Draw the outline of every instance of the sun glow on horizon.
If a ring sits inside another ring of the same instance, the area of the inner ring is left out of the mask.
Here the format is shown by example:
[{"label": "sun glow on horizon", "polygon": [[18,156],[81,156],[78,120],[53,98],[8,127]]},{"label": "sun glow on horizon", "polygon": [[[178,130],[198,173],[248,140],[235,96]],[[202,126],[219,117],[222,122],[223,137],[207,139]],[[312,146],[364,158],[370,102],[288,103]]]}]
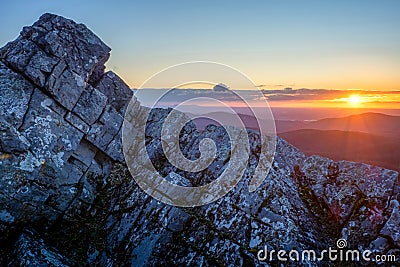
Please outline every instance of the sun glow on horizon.
[{"label": "sun glow on horizon", "polygon": [[354,95],[356,94],[349,96],[347,100],[349,104],[355,106],[359,105],[362,101],[361,97],[358,95]]}]

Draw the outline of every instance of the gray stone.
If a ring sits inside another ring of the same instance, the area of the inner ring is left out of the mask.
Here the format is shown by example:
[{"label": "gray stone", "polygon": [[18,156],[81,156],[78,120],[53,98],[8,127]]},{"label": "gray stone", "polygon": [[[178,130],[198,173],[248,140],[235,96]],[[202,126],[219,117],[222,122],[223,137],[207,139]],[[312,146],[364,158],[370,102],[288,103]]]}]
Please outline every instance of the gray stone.
[{"label": "gray stone", "polygon": [[12,71],[1,62],[0,63],[0,92],[1,90],[0,99],[0,117],[16,128],[20,127],[23,122],[23,119],[27,109],[31,96],[33,92],[33,86],[28,82],[19,74]]},{"label": "gray stone", "polygon": [[127,105],[131,99],[133,95],[132,90],[127,86],[125,82],[112,71],[108,71],[108,72],[104,74],[98,83],[96,88],[108,97],[109,104],[122,114],[125,114],[125,109]]},{"label": "gray stone", "polygon": [[400,216],[399,203],[397,200],[393,200],[391,204],[393,209],[391,213],[390,217],[386,222],[383,228],[381,229],[380,234],[384,236],[389,237],[394,244],[398,247],[400,247]]},{"label": "gray stone", "polygon": [[36,158],[41,162],[52,161],[57,167],[61,168],[65,162],[78,145],[84,134],[70,124],[61,116],[45,106],[49,98],[36,88],[26,114],[24,123],[20,130],[22,135],[29,141],[31,145],[30,148]]},{"label": "gray stone", "polygon": [[78,160],[88,167],[91,166],[93,160],[97,152],[97,148],[95,147],[90,143],[85,140],[82,140],[78,147],[74,152],[72,155],[72,157]]},{"label": "gray stone", "polygon": [[388,241],[385,238],[379,237],[378,238],[371,242],[370,247],[369,245],[369,250],[371,250],[373,252],[381,253],[382,251],[386,251],[389,246],[389,245]]},{"label": "gray stone", "polygon": [[21,152],[26,151],[30,145],[30,144],[26,138],[20,135],[18,131],[12,126],[1,118],[0,119],[0,151],[7,152],[5,153]]},{"label": "gray stone", "polygon": [[[5,238],[16,229],[14,225],[23,226],[39,221],[46,222],[44,226],[50,225],[61,216],[67,217],[84,207],[79,203],[78,199],[90,207],[95,199],[96,189],[99,184],[103,185],[110,172],[111,159],[123,161],[119,131],[123,117],[110,106],[99,119],[107,102],[114,102],[87,82],[97,83],[104,73],[104,65],[109,56],[110,49],[85,26],[52,14],[45,14],[33,26],[25,27],[18,38],[0,49],[0,172],[0,196],[2,225],[0,229],[1,235]],[[93,123],[102,127],[99,135],[94,138],[95,144],[90,143],[84,138]],[[99,152],[95,145],[102,147],[109,155]],[[116,86],[122,86],[123,82],[115,76]],[[108,88],[117,93],[117,89]]]},{"label": "gray stone", "polygon": [[108,58],[111,49],[107,46],[92,32],[83,24],[78,24],[71,20],[52,14],[46,13],[40,17],[38,21],[31,26],[23,28],[21,35],[25,38],[31,40],[47,53],[58,58],[61,58],[67,56],[68,64],[73,72],[80,73],[91,72],[98,62]]},{"label": "gray stone", "polygon": [[123,117],[116,111],[112,107],[108,105],[105,109],[98,122],[92,125],[90,130],[86,137],[87,140],[92,143],[102,151],[106,152],[107,147],[111,142],[117,135],[121,127],[123,121]]},{"label": "gray stone", "polygon": [[92,125],[100,116],[107,103],[107,97],[102,93],[96,89],[89,86],[81,95],[73,110],[73,112],[83,119],[87,124]]},{"label": "gray stone", "polygon": [[34,25],[24,28],[21,33],[21,36],[14,41],[7,44],[0,52],[2,60],[18,71],[25,74],[34,84],[44,89],[54,97],[61,105],[69,110],[72,110],[86,86],[92,71],[96,68],[98,64],[103,65],[109,56],[110,48],[107,46],[85,26],[81,24],[77,24],[71,20],[52,14],[44,14]]},{"label": "gray stone", "polygon": [[57,64],[58,60],[52,57],[47,56],[44,52],[40,51],[38,51],[31,59],[29,63],[26,67],[25,73],[27,77],[31,79],[35,85],[39,86],[40,87],[44,87],[45,85],[46,79],[48,75],[49,75],[56,64]]},{"label": "gray stone", "polygon": [[76,128],[82,132],[86,134],[89,131],[90,127],[89,125],[76,115],[74,113],[70,112],[69,111],[65,118],[66,122],[67,121]]},{"label": "gray stone", "polygon": [[9,266],[46,266],[63,267],[72,266],[72,263],[68,259],[68,258],[61,254],[56,249],[46,245],[44,241],[40,238],[38,234],[31,230],[25,230],[21,236],[18,239],[15,245],[15,248],[13,252],[13,259]]},{"label": "gray stone", "polygon": [[112,159],[121,163],[123,163],[125,162],[124,155],[122,149],[122,129],[121,129],[114,138],[109,144],[106,149],[105,151],[107,155],[111,157]]},{"label": "gray stone", "polygon": [[77,102],[86,85],[83,77],[67,69],[64,69],[61,74],[57,77],[53,72],[51,75],[46,84],[46,91],[50,93],[54,98],[58,102],[64,107],[69,110],[73,109]]},{"label": "gray stone", "polygon": [[19,72],[24,73],[26,67],[29,63],[34,54],[39,51],[39,48],[31,41],[24,38],[20,36],[15,41],[7,43],[7,45],[0,49],[1,60],[14,70]]}]

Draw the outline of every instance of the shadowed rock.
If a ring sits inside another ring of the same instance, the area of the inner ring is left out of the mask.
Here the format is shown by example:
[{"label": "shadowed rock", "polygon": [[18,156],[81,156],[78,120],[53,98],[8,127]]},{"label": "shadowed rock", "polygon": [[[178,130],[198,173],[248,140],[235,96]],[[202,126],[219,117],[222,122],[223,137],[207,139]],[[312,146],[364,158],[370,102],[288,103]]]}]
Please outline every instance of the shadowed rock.
[{"label": "shadowed rock", "polygon": [[46,245],[45,243],[36,232],[29,230],[24,230],[23,234],[19,237],[15,245],[15,249],[13,253],[14,257],[9,266],[53,266],[62,267],[73,266],[72,262],[70,261],[63,255],[52,247]]}]

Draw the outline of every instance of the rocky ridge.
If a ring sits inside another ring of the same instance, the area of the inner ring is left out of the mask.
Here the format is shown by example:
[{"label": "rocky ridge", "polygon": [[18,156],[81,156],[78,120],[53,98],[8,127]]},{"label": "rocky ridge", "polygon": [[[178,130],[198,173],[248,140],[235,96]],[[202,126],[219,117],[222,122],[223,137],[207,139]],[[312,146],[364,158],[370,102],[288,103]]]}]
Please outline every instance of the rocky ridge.
[{"label": "rocky ridge", "polygon": [[[132,90],[112,71],[105,72],[105,65],[111,49],[85,26],[53,14],[44,14],[36,23],[23,29],[19,37],[0,49],[0,204],[0,241],[2,245],[0,260],[9,265],[43,264],[53,266],[93,265],[108,266],[149,266],[162,265],[207,266],[275,266],[277,262],[260,262],[255,255],[265,245],[270,249],[309,249],[322,250],[335,245],[337,238],[347,239],[349,248],[370,249],[379,253],[393,253],[400,257],[399,177],[397,172],[359,163],[337,162],[317,156],[309,157],[278,137],[274,163],[265,181],[257,191],[249,194],[248,185],[259,156],[260,142],[259,132],[249,130],[250,160],[242,179],[232,191],[215,203],[196,208],[179,208],[159,203],[141,190],[129,174],[122,153],[121,128],[126,107],[132,96]],[[160,137],[162,122],[171,110],[165,109],[153,109],[147,121],[142,116],[146,108],[136,101],[134,113],[138,124],[147,124],[146,133],[147,149],[156,168],[170,180],[185,185],[201,185],[214,179],[225,169],[230,153],[220,153],[208,169],[197,173],[186,173],[175,168],[166,160],[162,150]],[[197,158],[200,139],[213,138],[219,151],[230,151],[224,128],[210,125],[201,133],[190,122],[183,130],[180,139],[182,153],[189,158]],[[326,262],[303,262],[306,266],[330,265]]]}]

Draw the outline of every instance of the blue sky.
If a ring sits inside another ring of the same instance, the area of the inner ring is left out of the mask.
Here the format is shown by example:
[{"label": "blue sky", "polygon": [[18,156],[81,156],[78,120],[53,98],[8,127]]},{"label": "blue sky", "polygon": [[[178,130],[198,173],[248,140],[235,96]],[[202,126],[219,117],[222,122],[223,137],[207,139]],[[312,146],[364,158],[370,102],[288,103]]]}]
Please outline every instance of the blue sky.
[{"label": "blue sky", "polygon": [[131,87],[138,87],[151,75],[168,66],[188,61],[199,60],[214,61],[233,66],[245,73],[257,83],[269,88],[293,87],[351,89],[400,90],[400,1],[393,0],[369,1],[218,1],[185,1],[11,1],[2,4],[2,10],[0,36],[0,46],[15,38],[24,25],[30,25],[44,12],[56,13],[86,24],[113,49],[111,58],[106,66],[121,75]]}]

